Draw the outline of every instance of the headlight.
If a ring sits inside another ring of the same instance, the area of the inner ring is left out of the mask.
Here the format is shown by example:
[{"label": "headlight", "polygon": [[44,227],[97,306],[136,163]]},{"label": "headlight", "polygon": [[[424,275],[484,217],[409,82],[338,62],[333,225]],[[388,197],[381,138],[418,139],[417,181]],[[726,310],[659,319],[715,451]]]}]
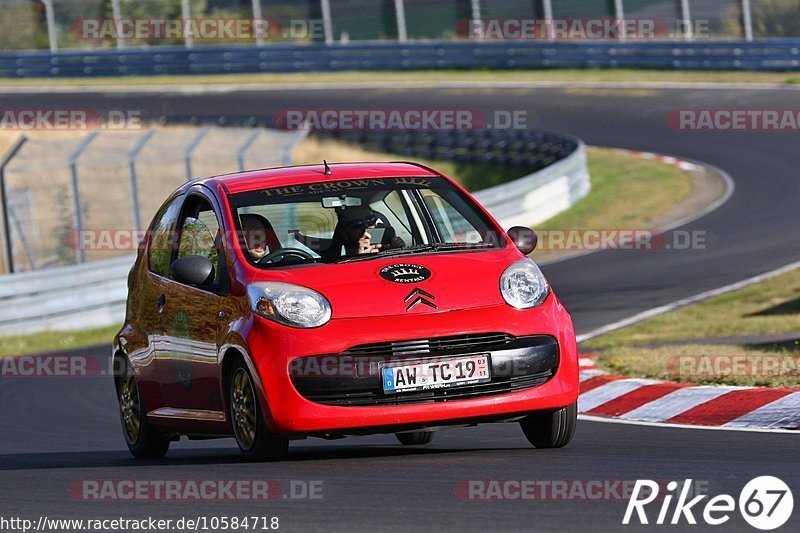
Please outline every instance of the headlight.
[{"label": "headlight", "polygon": [[500,286],[503,297],[508,304],[519,309],[527,309],[540,305],[547,297],[550,290],[547,282],[539,268],[533,260],[527,258],[518,261],[507,268],[502,275],[500,281]]},{"label": "headlight", "polygon": [[321,294],[308,288],[281,282],[260,282],[251,284],[248,288],[248,298],[253,311],[263,317],[292,327],[311,328],[322,326],[331,319],[331,306],[327,299]]}]

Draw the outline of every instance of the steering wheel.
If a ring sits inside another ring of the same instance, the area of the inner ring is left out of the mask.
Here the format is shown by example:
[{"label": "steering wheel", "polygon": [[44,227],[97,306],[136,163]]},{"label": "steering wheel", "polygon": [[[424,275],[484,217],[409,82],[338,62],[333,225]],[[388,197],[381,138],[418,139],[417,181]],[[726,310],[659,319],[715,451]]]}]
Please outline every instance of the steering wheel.
[{"label": "steering wheel", "polygon": [[280,248],[271,252],[270,252],[262,258],[255,262],[260,265],[277,262],[281,262],[285,257],[294,256],[307,260],[312,260],[315,258],[310,254],[304,250],[293,248]]}]

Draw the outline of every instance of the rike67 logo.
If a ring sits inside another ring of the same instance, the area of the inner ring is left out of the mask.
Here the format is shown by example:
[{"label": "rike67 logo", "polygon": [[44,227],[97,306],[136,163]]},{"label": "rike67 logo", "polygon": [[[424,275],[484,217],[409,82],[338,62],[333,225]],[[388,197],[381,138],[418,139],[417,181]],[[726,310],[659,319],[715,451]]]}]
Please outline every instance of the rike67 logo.
[{"label": "rike67 logo", "polygon": [[[693,484],[691,479],[686,479],[680,487],[677,481],[668,482],[665,494],[660,494],[660,488],[664,487],[653,480],[637,480],[630,498],[622,523],[626,525],[637,522],[644,525],[652,523],[660,525],[667,524],[684,524],[697,525],[698,517],[707,525],[723,525],[731,519],[731,514],[737,510],[737,502],[732,495],[723,494],[712,497],[705,501],[710,496],[703,494],[694,496],[690,492]],[[738,510],[744,520],[753,527],[760,530],[773,530],[785,524],[791,516],[793,508],[793,495],[787,484],[777,477],[769,476],[760,476],[748,482],[744,487],[738,497]],[[646,510],[646,506],[660,500],[660,507],[657,503]],[[657,510],[658,515],[654,517],[652,513]]]}]

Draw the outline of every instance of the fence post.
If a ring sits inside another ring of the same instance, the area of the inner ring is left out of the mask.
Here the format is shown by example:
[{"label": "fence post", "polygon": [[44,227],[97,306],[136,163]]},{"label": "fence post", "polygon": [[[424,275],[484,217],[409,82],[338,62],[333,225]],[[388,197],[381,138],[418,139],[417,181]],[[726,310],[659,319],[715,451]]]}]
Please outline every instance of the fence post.
[{"label": "fence post", "polygon": [[615,17],[617,21],[619,28],[620,36],[620,40],[626,40],[627,37],[626,32],[624,19],[625,17],[623,0],[614,0],[615,10]]},{"label": "fence post", "polygon": [[[289,166],[293,164],[292,153],[295,147],[304,139],[308,136],[311,131],[311,129],[307,123],[303,123],[300,128],[287,145],[284,146],[282,157],[282,165]],[[290,230],[299,230],[297,212],[297,206],[293,203],[288,206],[287,219]]]},{"label": "fence post", "polygon": [[138,187],[138,180],[136,168],[136,160],[139,154],[146,144],[155,134],[155,130],[150,129],[141,136],[134,147],[128,155],[128,160],[130,187],[132,209],[134,229],[138,230],[142,229]]},{"label": "fence post", "polygon": [[114,25],[116,37],[116,45],[118,49],[125,49],[125,41],[121,33],[121,20],[122,16],[121,13],[120,0],[111,0],[112,6],[112,10],[114,21]]},{"label": "fence post", "polygon": [[5,170],[7,166],[19,151],[27,140],[26,135],[20,135],[0,161],[0,205],[3,210],[3,231],[5,247],[4,247],[6,259],[7,270],[9,274],[14,273],[14,261],[9,212],[9,207],[10,203],[7,197],[6,180]]},{"label": "fence post", "polygon": [[238,168],[241,173],[245,170],[245,166],[244,161],[246,153],[256,140],[262,132],[261,129],[257,129],[257,130],[247,137],[237,152],[237,156]]},{"label": "fence post", "polygon": [[548,41],[555,41],[554,32],[554,28],[552,1],[550,0],[543,0],[543,6],[545,22],[546,33],[546,37]]},{"label": "fence post", "polygon": [[304,123],[288,144],[284,148],[282,156],[282,165],[289,166],[293,164],[292,157],[292,153],[296,146],[309,135],[311,129],[308,125]]},{"label": "fence post", "polygon": [[750,0],[742,0],[743,21],[745,37],[747,41],[753,41],[754,37],[753,30],[752,13]]},{"label": "fence post", "polygon": [[481,18],[480,0],[471,0],[470,38],[475,39],[481,39],[482,32],[481,27],[482,27]]},{"label": "fence post", "polygon": [[185,48],[193,48],[193,35],[190,29],[190,24],[191,14],[189,0],[181,0],[181,4],[182,22],[181,26],[184,34]]},{"label": "fence post", "polygon": [[333,34],[332,19],[330,5],[330,0],[320,0],[320,4],[323,23],[324,40],[327,45],[333,44],[334,40]]},{"label": "fence post", "polygon": [[402,43],[406,42],[408,38],[407,35],[406,20],[404,6],[404,0],[394,0],[397,24],[398,36],[398,41]]},{"label": "fence post", "polygon": [[[73,200],[74,218],[74,225],[78,241],[80,241],[80,235],[83,229],[83,216],[79,188],[79,182],[77,166],[77,161],[80,156],[101,132],[95,131],[87,135],[78,145],[69,157],[69,163],[71,178],[71,183]],[[81,246],[76,246],[76,257],[79,264],[85,262],[85,254]]]},{"label": "fence post", "polygon": [[256,42],[257,46],[264,46],[264,34],[263,17],[261,5],[261,0],[252,0],[252,17],[254,26],[256,29]]},{"label": "fence post", "polygon": [[56,53],[58,50],[57,33],[55,22],[53,0],[41,0],[45,7],[45,12],[49,43],[51,52]]},{"label": "fence post", "polygon": [[192,160],[192,155],[194,151],[206,135],[210,132],[210,128],[202,128],[200,131],[189,144],[185,150],[184,155],[186,174],[186,181],[190,181],[193,179]]},{"label": "fence post", "polygon": [[687,40],[693,40],[694,34],[693,22],[691,19],[691,11],[690,4],[689,0],[681,0],[681,14],[682,22],[684,26],[684,38]]}]

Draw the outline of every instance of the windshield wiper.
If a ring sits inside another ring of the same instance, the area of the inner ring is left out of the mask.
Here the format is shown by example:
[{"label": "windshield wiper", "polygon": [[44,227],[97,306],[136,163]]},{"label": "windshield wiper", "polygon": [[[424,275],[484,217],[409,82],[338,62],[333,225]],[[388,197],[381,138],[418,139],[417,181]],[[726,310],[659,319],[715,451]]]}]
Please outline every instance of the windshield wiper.
[{"label": "windshield wiper", "polygon": [[383,258],[404,255],[411,255],[420,253],[431,252],[461,250],[493,248],[492,244],[479,243],[475,244],[471,243],[436,243],[434,244],[425,244],[412,246],[390,250],[380,251],[376,253],[364,254],[343,258],[335,263],[345,263],[361,261],[379,258]]},{"label": "windshield wiper", "polygon": [[435,251],[436,249],[435,245],[416,245],[418,246],[413,246],[384,251],[380,251],[375,253],[362,254],[343,258],[335,263],[346,263],[394,256],[418,253],[429,251]]}]

